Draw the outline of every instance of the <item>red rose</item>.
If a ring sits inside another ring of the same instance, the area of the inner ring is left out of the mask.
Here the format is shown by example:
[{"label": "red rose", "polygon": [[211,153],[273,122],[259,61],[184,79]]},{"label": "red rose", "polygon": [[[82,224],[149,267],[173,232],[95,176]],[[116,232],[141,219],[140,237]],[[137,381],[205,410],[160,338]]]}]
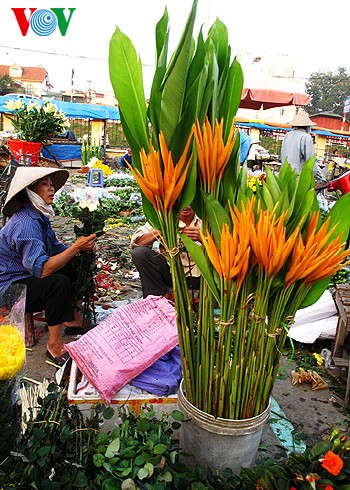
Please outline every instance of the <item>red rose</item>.
[{"label": "red rose", "polygon": [[328,451],[325,455],[324,459],[321,462],[322,467],[324,468],[330,473],[335,476],[339,475],[340,472],[344,465],[342,460],[338,455],[331,451]]}]

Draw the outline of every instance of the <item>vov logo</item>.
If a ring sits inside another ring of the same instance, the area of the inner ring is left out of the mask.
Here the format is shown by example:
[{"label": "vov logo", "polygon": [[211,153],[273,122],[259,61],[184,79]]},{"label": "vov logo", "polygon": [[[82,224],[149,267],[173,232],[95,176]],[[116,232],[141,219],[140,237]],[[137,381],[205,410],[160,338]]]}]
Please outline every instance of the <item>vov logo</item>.
[{"label": "vov logo", "polygon": [[63,8],[40,9],[34,8],[29,8],[30,13],[28,17],[25,12],[27,8],[12,8],[11,10],[13,11],[20,29],[23,36],[26,36],[30,27],[34,33],[40,36],[47,36],[51,34],[58,28],[62,36],[65,36],[69,26],[73,13],[77,9],[68,7],[69,13],[67,19],[64,12],[67,9]]}]

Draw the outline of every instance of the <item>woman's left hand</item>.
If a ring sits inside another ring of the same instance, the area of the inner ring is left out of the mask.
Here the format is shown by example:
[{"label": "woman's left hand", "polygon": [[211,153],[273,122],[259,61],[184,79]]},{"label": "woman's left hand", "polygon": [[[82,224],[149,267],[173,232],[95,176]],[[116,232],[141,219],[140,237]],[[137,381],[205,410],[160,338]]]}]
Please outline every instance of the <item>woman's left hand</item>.
[{"label": "woman's left hand", "polygon": [[92,234],[88,236],[81,236],[74,242],[73,246],[77,248],[78,252],[87,250],[91,250],[94,248],[96,241],[96,234]]}]

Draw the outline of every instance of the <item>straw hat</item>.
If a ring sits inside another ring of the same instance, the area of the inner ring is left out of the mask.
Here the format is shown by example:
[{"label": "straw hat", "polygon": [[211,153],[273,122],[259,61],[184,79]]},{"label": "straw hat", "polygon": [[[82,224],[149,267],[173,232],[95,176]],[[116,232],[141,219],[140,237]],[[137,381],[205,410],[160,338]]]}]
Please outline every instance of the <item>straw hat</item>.
[{"label": "straw hat", "polygon": [[64,169],[56,169],[44,167],[17,167],[14,175],[11,181],[5,202],[2,213],[6,216],[11,216],[19,209],[23,206],[23,203],[19,197],[20,192],[38,180],[45,177],[50,176],[52,180],[55,192],[63,186],[69,177],[69,171]]},{"label": "straw hat", "polygon": [[302,127],[315,126],[315,124],[309,117],[305,110],[301,110],[290,122],[289,124],[293,127]]}]

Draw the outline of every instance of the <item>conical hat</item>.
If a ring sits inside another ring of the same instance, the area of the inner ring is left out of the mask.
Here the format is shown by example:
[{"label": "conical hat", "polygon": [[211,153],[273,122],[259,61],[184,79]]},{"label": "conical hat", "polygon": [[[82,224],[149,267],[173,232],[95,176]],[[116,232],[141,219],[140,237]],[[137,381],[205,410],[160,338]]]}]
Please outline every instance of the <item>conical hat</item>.
[{"label": "conical hat", "polygon": [[309,117],[305,110],[301,110],[290,122],[289,124],[293,127],[303,127],[314,126],[315,124]]},{"label": "conical hat", "polygon": [[21,201],[18,197],[18,194],[24,189],[40,179],[45,177],[50,176],[52,180],[55,192],[63,186],[69,177],[69,171],[65,169],[56,169],[45,167],[17,167],[14,175],[11,181],[5,202],[3,209],[3,214],[6,216],[11,216],[23,205]]}]

